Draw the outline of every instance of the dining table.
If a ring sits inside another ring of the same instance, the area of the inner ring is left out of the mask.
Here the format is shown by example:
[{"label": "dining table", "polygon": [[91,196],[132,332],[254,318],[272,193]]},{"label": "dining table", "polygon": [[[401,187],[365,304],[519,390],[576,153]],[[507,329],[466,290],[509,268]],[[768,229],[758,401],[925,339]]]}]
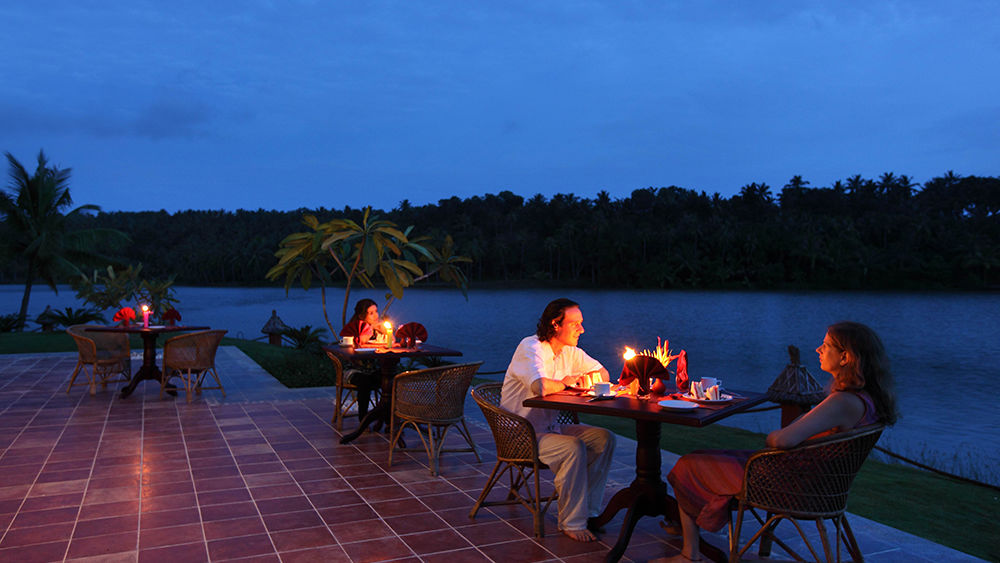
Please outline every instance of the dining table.
[{"label": "dining table", "polygon": [[[643,516],[664,517],[673,522],[680,522],[676,500],[669,494],[661,473],[661,427],[664,423],[695,427],[703,427],[756,406],[767,400],[767,394],[747,391],[725,391],[733,397],[727,402],[710,404],[691,402],[697,407],[684,410],[674,410],[661,407],[659,402],[670,397],[651,395],[645,399],[621,392],[612,398],[593,399],[587,391],[567,390],[557,393],[526,399],[522,404],[527,407],[552,409],[632,419],[635,423],[636,437],[635,477],[631,484],[615,493],[599,516],[588,520],[588,527],[596,529],[613,519],[619,511],[628,509],[617,540],[606,556],[605,561],[617,562],[624,554],[636,525]],[[713,561],[726,561],[726,554],[702,539],[701,553]]]},{"label": "dining table", "polygon": [[391,415],[391,402],[392,382],[396,374],[396,368],[402,358],[450,357],[463,355],[460,351],[444,347],[423,343],[411,347],[373,348],[336,345],[324,346],[323,350],[332,353],[343,362],[356,365],[363,362],[374,360],[378,362],[381,379],[381,394],[377,403],[362,419],[357,429],[341,438],[340,443],[347,444],[357,438],[371,425],[377,422],[388,428]]},{"label": "dining table", "polygon": [[143,342],[143,361],[138,371],[134,374],[129,382],[121,391],[121,399],[127,398],[136,388],[141,381],[146,380],[161,381],[162,372],[156,363],[156,344],[158,337],[162,334],[208,330],[209,326],[155,325],[131,324],[101,327],[91,327],[84,330],[91,332],[100,332],[138,334]]}]

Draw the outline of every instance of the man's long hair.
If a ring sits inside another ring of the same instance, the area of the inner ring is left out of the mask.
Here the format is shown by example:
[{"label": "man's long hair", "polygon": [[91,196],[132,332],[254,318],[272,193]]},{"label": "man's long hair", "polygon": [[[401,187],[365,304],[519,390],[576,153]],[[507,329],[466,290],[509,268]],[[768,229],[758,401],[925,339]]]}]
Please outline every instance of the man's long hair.
[{"label": "man's long hair", "polygon": [[552,338],[556,331],[555,324],[561,323],[564,317],[565,310],[574,307],[579,307],[579,304],[567,298],[559,298],[549,303],[544,310],[538,322],[536,330],[536,334],[539,340],[544,342]]}]

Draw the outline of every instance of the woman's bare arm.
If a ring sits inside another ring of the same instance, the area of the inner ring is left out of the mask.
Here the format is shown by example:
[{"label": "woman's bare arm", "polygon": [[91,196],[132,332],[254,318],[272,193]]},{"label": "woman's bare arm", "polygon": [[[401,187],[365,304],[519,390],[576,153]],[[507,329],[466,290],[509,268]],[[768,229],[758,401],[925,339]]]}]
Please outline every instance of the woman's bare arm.
[{"label": "woman's bare arm", "polygon": [[787,449],[795,446],[815,435],[834,428],[852,428],[863,415],[865,407],[863,401],[853,393],[845,392],[834,392],[818,405],[786,427],[772,432],[767,437],[766,443],[768,447]]}]

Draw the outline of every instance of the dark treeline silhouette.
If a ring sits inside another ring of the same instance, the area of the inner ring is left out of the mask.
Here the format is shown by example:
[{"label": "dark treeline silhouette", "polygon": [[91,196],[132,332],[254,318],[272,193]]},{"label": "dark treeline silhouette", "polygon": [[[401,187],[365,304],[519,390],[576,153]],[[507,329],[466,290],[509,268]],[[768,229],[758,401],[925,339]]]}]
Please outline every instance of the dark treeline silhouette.
[{"label": "dark treeline silhouette", "polygon": [[[563,193],[548,199],[540,195],[526,199],[508,191],[465,199],[455,197],[416,207],[404,200],[394,209],[378,213],[402,226],[413,225],[434,236],[453,235],[459,252],[474,259],[467,272],[471,283],[491,283],[616,288],[679,288],[994,289],[1000,286],[1000,177],[960,177],[950,172],[919,186],[906,177],[887,173],[876,179],[850,178],[828,187],[814,188],[797,175],[775,195],[768,185],[752,183],[729,199],[677,187],[640,189],[619,200],[602,191],[594,200]],[[131,235],[132,244],[118,252],[123,263],[142,263],[144,275],[157,279],[176,274],[176,283],[186,285],[267,284],[263,275],[274,264],[279,241],[290,233],[309,230],[300,222],[303,213],[313,213],[322,221],[343,215],[360,221],[361,211],[347,207],[340,210],[255,211],[111,212],[86,218],[86,227],[113,227]],[[20,279],[12,264],[5,267],[5,282]]]}]

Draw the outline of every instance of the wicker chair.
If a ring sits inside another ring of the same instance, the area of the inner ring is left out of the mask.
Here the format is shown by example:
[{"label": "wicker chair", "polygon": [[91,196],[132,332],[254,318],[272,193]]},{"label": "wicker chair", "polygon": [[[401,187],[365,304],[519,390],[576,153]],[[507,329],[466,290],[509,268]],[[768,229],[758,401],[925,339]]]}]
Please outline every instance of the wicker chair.
[{"label": "wicker chair", "polygon": [[[497,452],[497,461],[480,495],[470,513],[470,518],[474,518],[480,507],[520,503],[532,513],[535,537],[544,537],[544,515],[552,501],[559,495],[555,492],[545,498],[541,494],[540,471],[549,467],[540,461],[538,455],[538,442],[534,429],[528,420],[505,409],[500,406],[502,383],[485,383],[474,388],[471,395],[482,411],[493,433]],[[486,497],[505,474],[509,475],[509,492],[505,500],[487,502]],[[575,412],[560,411],[558,421],[563,424],[575,424],[579,422]]]},{"label": "wicker chair", "polygon": [[[834,561],[833,554],[823,521],[827,519],[833,520],[836,530],[835,552],[836,561],[840,562],[840,543],[842,539],[853,561],[863,561],[862,555],[846,518],[845,511],[849,489],[860,468],[881,435],[884,426],[879,424],[808,441],[797,447],[787,450],[766,449],[753,454],[746,467],[743,489],[737,498],[737,520],[729,526],[730,550],[730,561],[735,562],[760,538],[762,547],[760,555],[769,555],[769,542],[773,541],[798,560],[805,560],[773,534],[782,519],[791,520],[815,561],[821,560],[796,520],[814,520],[822,542],[826,561]],[[745,511],[749,511],[763,527],[740,549],[738,545]],[[765,520],[756,510],[766,511],[768,516]]]},{"label": "wicker chair", "polygon": [[[344,418],[358,402],[357,386],[348,381],[350,374],[357,370],[349,367],[345,369],[343,362],[332,352],[326,351],[327,356],[333,364],[335,371],[335,384],[336,394],[334,402],[335,409],[330,422],[338,431],[342,430]],[[380,396],[380,389],[374,389],[370,396],[370,406],[376,406]]]},{"label": "wicker chair", "polygon": [[[177,377],[183,381],[187,402],[191,402],[193,390],[200,395],[201,391],[207,389],[219,389],[225,397],[225,391],[218,376],[215,366],[216,352],[227,330],[208,330],[175,336],[166,341],[163,348],[163,369],[161,379],[160,398],[163,393],[170,378]],[[203,387],[205,376],[210,374],[218,386],[212,387]]]},{"label": "wicker chair", "polygon": [[[473,452],[477,461],[481,461],[465,421],[464,412],[464,400],[472,379],[482,362],[448,365],[401,373],[394,378],[392,392],[392,414],[390,428],[389,466],[391,466],[394,451],[425,451],[428,456],[431,475],[437,476],[441,452]],[[424,448],[410,448],[396,447],[399,438],[406,426],[412,426],[417,432]],[[468,443],[468,448],[443,448],[448,429],[455,427]]]},{"label": "wicker chair", "polygon": [[[96,395],[96,382],[100,382],[103,390],[111,382],[129,382],[131,378],[130,348],[128,337],[125,333],[95,332],[86,332],[86,329],[102,326],[100,325],[71,325],[66,331],[74,340],[78,349],[78,360],[67,388],[67,394],[76,385],[89,385],[91,395]],[[87,375],[87,381],[78,384],[74,383],[81,370]]]}]

